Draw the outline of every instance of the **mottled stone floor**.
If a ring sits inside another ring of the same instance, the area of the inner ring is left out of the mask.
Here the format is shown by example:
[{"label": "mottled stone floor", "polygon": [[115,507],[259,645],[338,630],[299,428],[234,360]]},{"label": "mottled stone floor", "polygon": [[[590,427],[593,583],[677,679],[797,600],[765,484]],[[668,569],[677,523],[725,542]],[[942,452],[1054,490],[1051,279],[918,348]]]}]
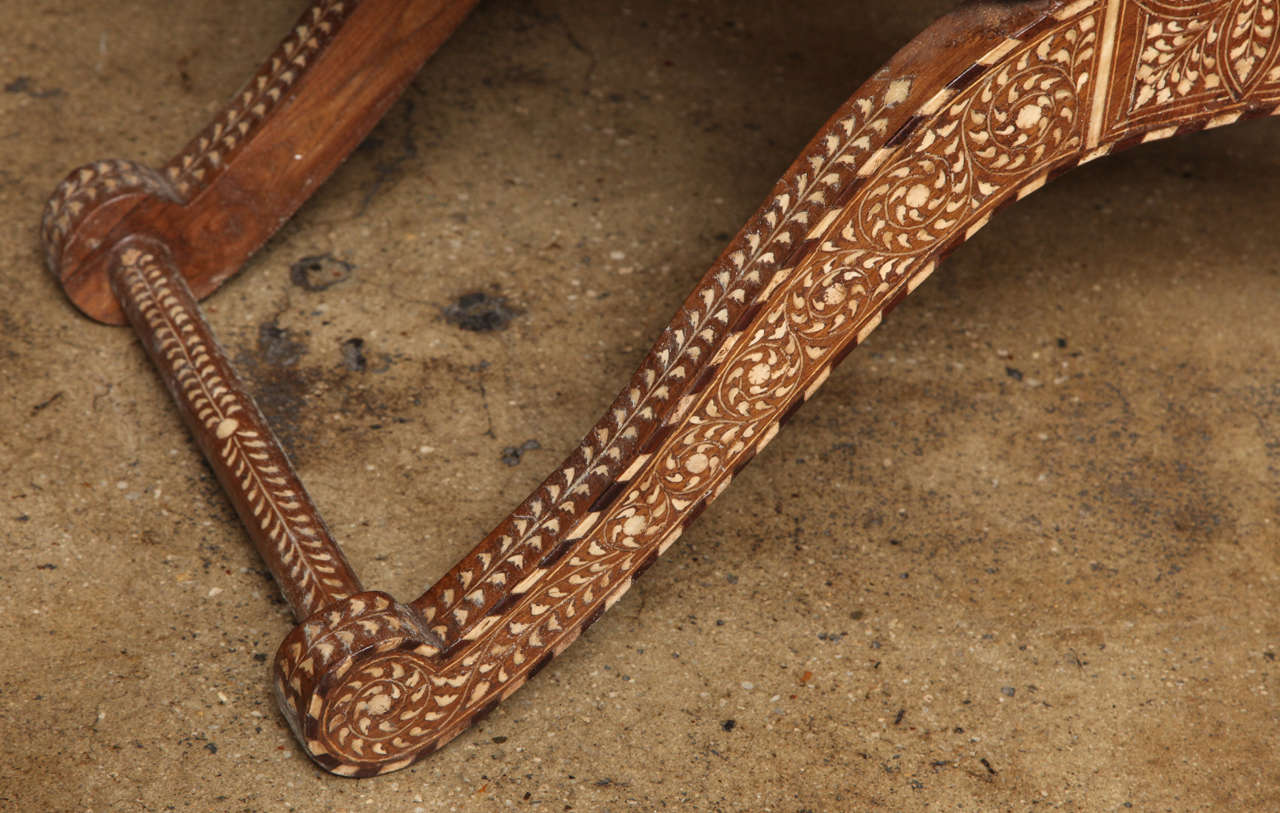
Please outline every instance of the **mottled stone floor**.
[{"label": "mottled stone floor", "polygon": [[[305,4],[298,0],[135,0],[129,3],[9,1],[0,42],[0,290],[0,808],[16,810],[581,810],[1171,810],[1278,809],[1280,564],[1280,122],[1261,121],[1134,150],[1073,172],[1000,215],[891,317],[656,567],[584,638],[479,726],[410,771],[358,783],[321,774],[296,748],[268,693],[268,660],[292,623],[129,332],[86,322],[41,269],[35,226],[45,197],[68,168],[104,156],[163,163],[249,75]],[[496,0],[482,4],[360,150],[235,281],[207,302],[210,319],[255,386],[310,488],[367,584],[410,598],[445,570],[558,463],[609,402],[685,294],[813,132],[856,86],[949,3]]]}]

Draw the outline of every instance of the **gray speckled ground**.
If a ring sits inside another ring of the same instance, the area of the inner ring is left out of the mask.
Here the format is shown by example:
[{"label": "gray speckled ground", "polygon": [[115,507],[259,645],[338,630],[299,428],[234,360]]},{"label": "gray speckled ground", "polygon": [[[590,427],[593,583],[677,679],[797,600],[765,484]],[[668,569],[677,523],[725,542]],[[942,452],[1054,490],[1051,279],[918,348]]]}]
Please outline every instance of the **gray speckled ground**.
[{"label": "gray speckled ground", "polygon": [[[1141,149],[1079,169],[1001,215],[896,312],[661,562],[583,639],[475,729],[417,767],[379,780],[348,781],[321,774],[300,753],[269,698],[266,662],[292,623],[129,332],[85,322],[40,268],[35,227],[44,198],[69,167],[104,156],[163,163],[251,72],[304,5],[300,0],[139,0],[125,4],[8,2],[0,55],[0,605],[0,808],[18,810],[615,810],[672,807],[724,810],[1173,810],[1277,808],[1280,484],[1280,122],[1260,121]],[[277,421],[303,476],[366,583],[410,598],[446,569],[556,464],[604,408],[697,278],[818,126],[861,81],[947,2],[636,2],[496,1],[483,3],[356,155],[236,280],[207,302],[210,319]],[[444,308],[470,292],[504,298],[514,314],[506,331],[466,333],[444,317]],[[290,279],[300,258],[328,254],[353,266],[338,284],[312,291]]]}]

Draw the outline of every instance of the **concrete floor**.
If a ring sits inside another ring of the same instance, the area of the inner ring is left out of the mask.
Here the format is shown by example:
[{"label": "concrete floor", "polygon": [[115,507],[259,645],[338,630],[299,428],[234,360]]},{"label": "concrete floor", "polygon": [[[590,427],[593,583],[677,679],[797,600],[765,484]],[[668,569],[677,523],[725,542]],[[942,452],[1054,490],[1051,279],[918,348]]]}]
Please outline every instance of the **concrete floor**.
[{"label": "concrete floor", "polygon": [[[319,773],[298,749],[268,695],[268,659],[293,624],[130,333],[80,318],[41,267],[35,229],[44,199],[67,169],[94,158],[127,157],[162,164],[247,77],[305,4],[299,0],[137,0],[127,3],[0,0],[7,26],[0,36],[0,584],[0,808],[7,810],[748,810],[1256,810],[1280,808],[1280,545],[1280,122],[1260,121],[1150,146],[1076,170],[1000,216],[895,313],[712,508],[597,626],[484,722],[420,765],[386,778],[354,782]],[[680,1],[493,0],[482,4],[355,156],[247,268],[206,304],[214,327],[252,381],[309,487],[366,583],[411,599],[463,554],[561,459],[609,402],[690,287],[834,107],[948,2]],[[506,331],[465,332],[443,317],[448,305],[473,292],[504,298],[514,315]],[[339,283],[314,292],[290,279],[300,258],[330,254]]]}]

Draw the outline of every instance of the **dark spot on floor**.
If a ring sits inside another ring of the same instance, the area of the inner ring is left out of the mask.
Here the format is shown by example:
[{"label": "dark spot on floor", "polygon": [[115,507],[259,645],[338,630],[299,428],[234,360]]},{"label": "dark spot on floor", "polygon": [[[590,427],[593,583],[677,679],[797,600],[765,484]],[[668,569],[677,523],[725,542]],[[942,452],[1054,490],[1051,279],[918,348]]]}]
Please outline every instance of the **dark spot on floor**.
[{"label": "dark spot on floor", "polygon": [[297,446],[302,437],[302,418],[306,408],[306,400],[314,382],[314,373],[294,367],[278,367],[260,364],[246,364],[239,358],[236,366],[251,382],[251,394],[262,412],[273,432],[291,458],[297,460]]},{"label": "dark spot on floor", "polygon": [[178,71],[179,81],[183,91],[187,93],[193,92],[194,84],[192,77],[189,71],[191,55],[181,57],[177,60],[176,65]]},{"label": "dark spot on floor", "polygon": [[493,295],[483,292],[472,292],[459,296],[456,301],[443,309],[444,318],[450,323],[464,330],[479,332],[488,332],[506,329],[514,317],[521,312],[508,305],[506,298],[498,295]]},{"label": "dark spot on floor", "polygon": [[337,258],[329,253],[319,255],[313,255],[301,258],[290,267],[290,279],[293,284],[308,291],[321,291],[347,280],[351,277],[355,268],[353,264]]},{"label": "dark spot on floor", "polygon": [[37,88],[33,79],[28,76],[19,76],[4,85],[5,93],[21,94],[38,99],[43,99],[55,97],[60,95],[64,92],[59,88],[45,89]]},{"label": "dark spot on floor", "polygon": [[63,397],[64,393],[60,391],[50,397],[32,407],[31,414],[34,416],[55,403]]},{"label": "dark spot on floor", "polygon": [[732,719],[726,719],[721,725],[722,729],[727,732],[732,731],[736,726],[736,720]]},{"label": "dark spot on floor", "polygon": [[301,419],[305,411],[306,399],[315,382],[316,372],[300,368],[298,363],[306,351],[306,344],[294,338],[291,331],[279,327],[274,321],[259,324],[256,352],[240,352],[234,360],[236,368],[247,381],[251,394],[275,434],[290,457],[296,458],[296,448],[301,436]]},{"label": "dark spot on floor", "polygon": [[500,457],[501,461],[508,466],[515,466],[519,464],[524,453],[528,451],[540,449],[540,443],[535,439],[531,439],[518,446],[511,446],[504,448]]},{"label": "dark spot on floor", "polygon": [[1022,381],[1024,377],[1023,372],[1017,368],[1006,366],[1005,371],[1007,376],[1017,381]]},{"label": "dark spot on floor", "polygon": [[1199,537],[1209,537],[1223,522],[1223,517],[1206,505],[1193,503],[1180,505],[1173,510],[1171,518],[1173,529],[1181,534],[1189,534]]},{"label": "dark spot on floor", "polygon": [[306,350],[305,345],[293,339],[289,330],[280,328],[274,321],[259,324],[258,351],[263,360],[269,365],[286,367],[296,365]]},{"label": "dark spot on floor", "polygon": [[418,155],[418,139],[415,114],[416,104],[411,95],[404,95],[396,107],[383,119],[359,149],[360,154],[373,156],[372,181],[367,187],[358,212],[362,215],[376,196],[382,191],[393,186],[403,177]]},{"label": "dark spot on floor", "polygon": [[367,361],[364,352],[364,340],[360,338],[352,338],[342,342],[341,351],[344,365],[347,369],[357,372],[364,372],[367,367]]}]

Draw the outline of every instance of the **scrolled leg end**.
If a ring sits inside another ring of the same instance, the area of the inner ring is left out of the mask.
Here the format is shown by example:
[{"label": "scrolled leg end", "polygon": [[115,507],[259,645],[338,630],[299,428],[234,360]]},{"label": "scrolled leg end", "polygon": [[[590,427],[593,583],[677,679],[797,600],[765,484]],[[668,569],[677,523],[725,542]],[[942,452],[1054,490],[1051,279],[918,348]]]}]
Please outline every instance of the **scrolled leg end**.
[{"label": "scrolled leg end", "polygon": [[41,239],[48,269],[61,280],[68,273],[63,259],[87,253],[87,249],[69,250],[74,240],[87,239],[79,233],[83,225],[106,211],[128,205],[140,198],[153,197],[174,201],[178,200],[177,193],[160,173],[142,164],[125,160],[103,160],[84,165],[71,171],[55,190],[47,202],[41,219]]},{"label": "scrolled leg end", "polygon": [[440,690],[433,681],[442,644],[413,610],[381,592],[364,592],[331,606],[307,619],[292,631],[279,648],[274,665],[274,685],[279,706],[308,755],[326,771],[344,776],[371,776],[402,769],[433,750],[439,737],[431,727],[433,695]]},{"label": "scrolled leg end", "polygon": [[148,201],[159,201],[169,204],[180,204],[178,193],[161,173],[147,166],[127,160],[103,160],[81,166],[67,175],[47,201],[41,221],[41,241],[47,268],[59,282],[73,303],[90,317],[107,323],[123,324],[124,317],[109,290],[106,259],[119,235],[118,230],[136,208]]}]

